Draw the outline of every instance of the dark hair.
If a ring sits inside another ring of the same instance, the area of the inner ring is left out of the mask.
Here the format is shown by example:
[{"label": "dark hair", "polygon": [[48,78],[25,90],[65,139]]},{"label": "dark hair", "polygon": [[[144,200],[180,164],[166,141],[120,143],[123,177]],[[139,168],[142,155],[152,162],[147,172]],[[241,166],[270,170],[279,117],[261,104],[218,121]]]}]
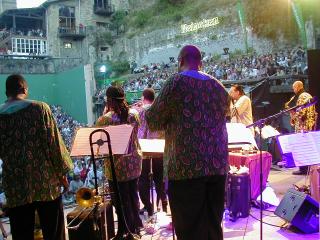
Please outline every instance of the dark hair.
[{"label": "dark hair", "polygon": [[155,91],[151,88],[147,88],[143,91],[143,95],[144,99],[148,100],[149,101],[154,101],[155,97]]},{"label": "dark hair", "polygon": [[242,86],[238,84],[235,84],[231,86],[234,87],[237,92],[238,90],[241,96],[244,95],[245,95],[245,93]]},{"label": "dark hair", "polygon": [[128,123],[129,107],[125,99],[125,95],[123,89],[120,87],[115,86],[111,86],[107,89],[106,93],[107,99],[107,112],[108,112],[112,110],[118,115],[120,119],[120,123]]},{"label": "dark hair", "polygon": [[8,77],[6,80],[6,96],[9,97],[15,97],[20,94],[23,94],[28,87],[27,83],[23,76],[18,74],[13,74],[9,76]]}]

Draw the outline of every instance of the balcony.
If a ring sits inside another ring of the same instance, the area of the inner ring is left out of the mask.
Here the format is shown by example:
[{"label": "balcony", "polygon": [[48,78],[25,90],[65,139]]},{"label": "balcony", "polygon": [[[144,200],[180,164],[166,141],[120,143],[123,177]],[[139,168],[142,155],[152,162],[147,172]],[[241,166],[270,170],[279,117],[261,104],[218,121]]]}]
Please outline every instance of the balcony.
[{"label": "balcony", "polygon": [[78,26],[80,27],[59,27],[58,30],[58,37],[63,38],[71,38],[75,40],[80,39],[82,39],[86,37],[86,29],[83,25],[82,27]]},{"label": "balcony", "polygon": [[98,15],[105,16],[111,16],[115,11],[115,9],[114,5],[110,4],[105,5],[101,4],[103,5],[94,4],[94,13]]}]

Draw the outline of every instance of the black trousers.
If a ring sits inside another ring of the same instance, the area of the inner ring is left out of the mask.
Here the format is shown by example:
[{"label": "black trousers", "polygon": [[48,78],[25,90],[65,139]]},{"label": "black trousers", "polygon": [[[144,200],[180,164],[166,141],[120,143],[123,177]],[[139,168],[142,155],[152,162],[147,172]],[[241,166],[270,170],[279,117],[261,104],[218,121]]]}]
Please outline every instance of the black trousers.
[{"label": "black trousers", "polygon": [[44,239],[47,240],[65,240],[65,230],[64,219],[63,206],[62,201],[60,197],[52,201],[41,201],[12,208],[9,209],[9,215],[12,238],[14,240],[34,240],[35,209],[37,210]]},{"label": "black trousers", "polygon": [[[147,211],[149,216],[153,215],[152,204],[150,201],[150,176],[149,178],[150,170],[150,159],[144,159],[142,165],[142,170],[141,175],[139,179],[139,193],[141,201],[144,205]],[[154,180],[157,195],[157,199],[161,200],[162,204],[163,210],[166,211],[167,205],[168,203],[164,185],[163,176],[163,158],[153,158],[152,162],[153,182]]]},{"label": "black trousers", "polygon": [[[124,214],[127,225],[131,233],[139,233],[140,229],[144,226],[143,225],[139,215],[139,207],[138,184],[138,178],[136,179],[124,182],[118,182],[120,195],[121,197]],[[119,224],[119,229],[124,227],[124,223],[121,221],[121,217],[118,216]],[[109,183],[111,191],[114,191],[113,185],[113,181],[109,181]],[[113,203],[115,201],[114,197],[112,197]],[[117,214],[119,214],[118,211]]]},{"label": "black trousers", "polygon": [[168,190],[170,207],[172,214],[173,224],[175,228],[178,240],[223,240],[223,234],[221,226],[223,217],[224,207],[225,186],[226,176],[217,176],[203,177],[195,179],[174,181],[169,181],[169,186]]}]

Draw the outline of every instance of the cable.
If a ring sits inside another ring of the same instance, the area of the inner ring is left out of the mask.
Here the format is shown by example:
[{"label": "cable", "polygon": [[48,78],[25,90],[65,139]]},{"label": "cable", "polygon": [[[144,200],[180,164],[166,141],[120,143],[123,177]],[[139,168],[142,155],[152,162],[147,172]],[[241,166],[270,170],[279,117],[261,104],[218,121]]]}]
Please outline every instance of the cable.
[{"label": "cable", "polygon": [[[243,236],[243,240],[244,240],[244,238],[246,234],[248,223],[249,217],[247,217],[247,219],[245,229]],[[249,214],[251,214],[251,210],[250,208]]]},{"label": "cable", "polygon": [[[280,226],[278,225],[276,225],[262,221],[262,223],[266,224],[267,225],[275,227],[282,228],[288,223],[286,222]],[[261,221],[250,213],[250,216],[255,219],[259,221],[259,222]]]}]

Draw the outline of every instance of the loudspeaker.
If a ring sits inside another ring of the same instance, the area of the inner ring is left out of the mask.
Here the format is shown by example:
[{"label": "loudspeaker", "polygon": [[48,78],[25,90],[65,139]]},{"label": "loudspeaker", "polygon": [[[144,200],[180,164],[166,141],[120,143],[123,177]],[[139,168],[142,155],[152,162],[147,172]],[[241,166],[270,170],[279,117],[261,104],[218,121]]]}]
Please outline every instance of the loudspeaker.
[{"label": "loudspeaker", "polygon": [[[320,66],[320,49],[315,49],[317,50],[308,50],[307,54],[308,56],[308,71],[309,89],[309,93],[313,96],[318,96],[319,99],[320,97],[320,70],[319,72]],[[318,117],[317,130],[319,130],[320,128],[320,100],[316,105],[316,109],[318,113]]]},{"label": "loudspeaker", "polygon": [[300,230],[305,233],[310,233],[319,232],[319,204],[312,198],[308,195],[304,193],[298,191],[294,189],[289,189],[275,211],[275,214],[291,223],[294,226]]},{"label": "loudspeaker", "polygon": [[241,174],[237,175],[233,174],[228,174],[227,179],[227,191],[226,204],[227,208],[229,211],[230,220],[232,221],[236,221],[238,217],[244,218],[249,216],[250,206],[251,195],[250,186],[250,179],[249,174]]}]

